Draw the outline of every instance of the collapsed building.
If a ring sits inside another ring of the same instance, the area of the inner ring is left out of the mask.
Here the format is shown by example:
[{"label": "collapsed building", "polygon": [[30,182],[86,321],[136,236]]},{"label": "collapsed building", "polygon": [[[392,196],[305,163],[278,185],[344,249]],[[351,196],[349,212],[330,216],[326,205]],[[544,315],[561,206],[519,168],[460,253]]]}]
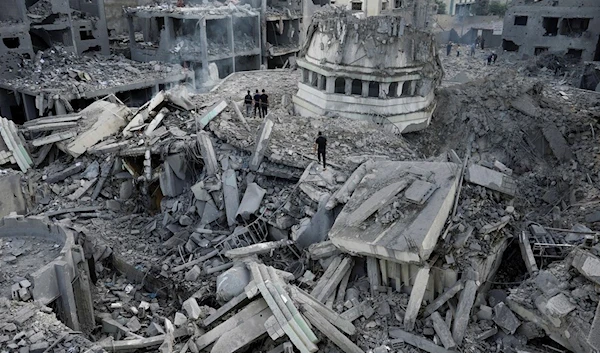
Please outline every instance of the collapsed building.
[{"label": "collapsed building", "polygon": [[296,111],[302,116],[339,116],[376,122],[387,128],[400,132],[407,132],[421,130],[428,126],[435,106],[434,91],[441,80],[442,72],[433,35],[425,30],[426,20],[417,16],[377,16],[359,20],[349,12],[340,10],[314,14],[300,57],[297,62],[303,73],[298,92],[293,98]]},{"label": "collapsed building", "polygon": [[531,56],[540,54],[549,51],[563,53],[585,61],[600,61],[600,4],[595,1],[576,1],[562,0],[558,1],[546,0],[535,2],[521,0],[512,2],[504,19],[502,48],[507,51],[514,51]]},{"label": "collapsed building", "polygon": [[55,45],[60,45],[77,54],[96,52],[107,56],[110,52],[103,0],[86,1],[82,0],[72,1],[48,0],[28,1],[8,0],[3,2],[0,8],[0,37],[3,41],[0,45],[0,55],[7,53],[27,54],[31,59],[36,51],[50,48]]}]

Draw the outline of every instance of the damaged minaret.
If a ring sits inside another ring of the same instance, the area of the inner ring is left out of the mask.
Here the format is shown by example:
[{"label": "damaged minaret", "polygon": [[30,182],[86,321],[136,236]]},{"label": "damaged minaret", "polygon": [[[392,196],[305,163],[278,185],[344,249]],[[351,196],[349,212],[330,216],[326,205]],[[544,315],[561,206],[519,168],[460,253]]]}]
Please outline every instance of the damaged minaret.
[{"label": "damaged minaret", "polygon": [[398,132],[409,132],[423,129],[428,126],[435,107],[434,89],[442,79],[442,71],[433,35],[427,31],[428,21],[418,21],[417,27],[413,16],[376,16],[360,19],[345,10],[335,9],[315,14],[308,29],[307,38],[298,60],[303,76],[294,99],[296,112],[304,116],[326,115],[373,121]]}]

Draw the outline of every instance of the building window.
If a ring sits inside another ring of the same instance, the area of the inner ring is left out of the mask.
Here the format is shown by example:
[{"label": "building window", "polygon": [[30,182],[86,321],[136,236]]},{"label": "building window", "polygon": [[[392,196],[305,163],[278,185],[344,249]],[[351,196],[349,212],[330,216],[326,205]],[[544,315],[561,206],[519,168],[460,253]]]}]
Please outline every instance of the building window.
[{"label": "building window", "polygon": [[335,80],[334,94],[335,93],[339,93],[344,94],[345,92],[345,78],[341,77],[337,77]]},{"label": "building window", "polygon": [[514,25],[522,26],[526,26],[528,21],[528,16],[515,16],[514,21]]},{"label": "building window", "polygon": [[361,11],[362,9],[362,2],[358,2],[354,1],[351,4],[351,9],[354,11]]},{"label": "building window", "polygon": [[309,71],[306,69],[302,69],[302,82],[306,84],[310,83],[309,82]]},{"label": "building window", "polygon": [[388,4],[388,2],[387,1],[383,1],[382,4],[382,9],[381,7],[382,11],[383,11],[387,10]]},{"label": "building window", "polygon": [[518,45],[512,41],[508,40],[503,40],[502,46],[503,48],[503,50],[510,51],[518,51],[519,49],[519,45]]},{"label": "building window", "polygon": [[355,80],[352,80],[351,94],[354,95],[362,95],[362,81],[357,79],[353,79]]},{"label": "building window", "polygon": [[559,18],[551,17],[544,17],[543,20],[543,26],[545,30],[545,32],[544,36],[556,36],[558,33],[558,28]]},{"label": "building window", "polygon": [[369,87],[368,96],[371,97],[379,97],[379,84],[380,83],[371,81],[370,83],[369,81]]},{"label": "building window", "polygon": [[581,59],[581,58],[583,51],[582,49],[573,49],[569,48],[566,54],[567,57],[575,59]]},{"label": "building window", "polygon": [[412,87],[412,81],[404,81],[403,84],[402,88],[401,97],[406,97],[411,96],[412,92],[411,93]]},{"label": "building window", "polygon": [[323,90],[327,89],[326,88],[326,77],[323,75],[319,75],[318,86],[319,86],[318,89]]},{"label": "building window", "polygon": [[394,0],[395,2],[395,8],[402,8],[403,4],[403,1],[401,0]]},{"label": "building window", "polygon": [[579,36],[588,29],[590,20],[589,18],[566,18],[561,21],[560,32],[561,35],[572,36]]},{"label": "building window", "polygon": [[534,51],[534,55],[536,55],[536,56],[543,53],[548,51],[549,48],[547,47],[535,47]]},{"label": "building window", "polygon": [[311,86],[316,87],[318,86],[318,74],[316,72],[312,72],[311,83],[310,81]]},{"label": "building window", "polygon": [[399,82],[392,82],[389,87],[389,90],[387,94],[388,97],[397,97],[398,83]]}]

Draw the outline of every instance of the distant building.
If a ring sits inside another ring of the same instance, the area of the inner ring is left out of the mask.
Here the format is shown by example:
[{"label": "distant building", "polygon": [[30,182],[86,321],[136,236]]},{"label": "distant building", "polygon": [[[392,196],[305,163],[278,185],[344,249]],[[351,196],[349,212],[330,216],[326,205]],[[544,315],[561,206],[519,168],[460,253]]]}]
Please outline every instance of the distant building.
[{"label": "distant building", "polygon": [[[473,10],[473,6],[476,0],[444,0],[446,7],[446,14],[453,15],[461,15],[468,16],[472,14]],[[492,0],[489,2],[497,1],[503,4],[508,4],[511,0]]]},{"label": "distant building", "polygon": [[528,55],[537,55],[546,51],[561,52],[586,61],[600,61],[600,2],[596,0],[542,0],[535,2],[524,0],[514,0],[505,17],[503,31],[503,50],[513,51]]}]

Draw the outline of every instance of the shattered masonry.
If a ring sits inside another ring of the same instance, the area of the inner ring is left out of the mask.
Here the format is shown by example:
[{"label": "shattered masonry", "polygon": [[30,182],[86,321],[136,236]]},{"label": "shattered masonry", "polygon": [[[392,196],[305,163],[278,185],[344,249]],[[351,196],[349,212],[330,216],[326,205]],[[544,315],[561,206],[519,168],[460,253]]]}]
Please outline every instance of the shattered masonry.
[{"label": "shattered masonry", "polygon": [[358,19],[349,12],[339,11],[320,12],[313,16],[298,64],[302,71],[302,80],[299,84],[299,91],[294,97],[295,108],[302,116],[327,115],[372,121],[399,132],[410,132],[424,129],[428,126],[435,107],[434,90],[441,81],[442,73],[433,35],[423,28],[408,25],[412,19],[398,16],[377,16]]}]

